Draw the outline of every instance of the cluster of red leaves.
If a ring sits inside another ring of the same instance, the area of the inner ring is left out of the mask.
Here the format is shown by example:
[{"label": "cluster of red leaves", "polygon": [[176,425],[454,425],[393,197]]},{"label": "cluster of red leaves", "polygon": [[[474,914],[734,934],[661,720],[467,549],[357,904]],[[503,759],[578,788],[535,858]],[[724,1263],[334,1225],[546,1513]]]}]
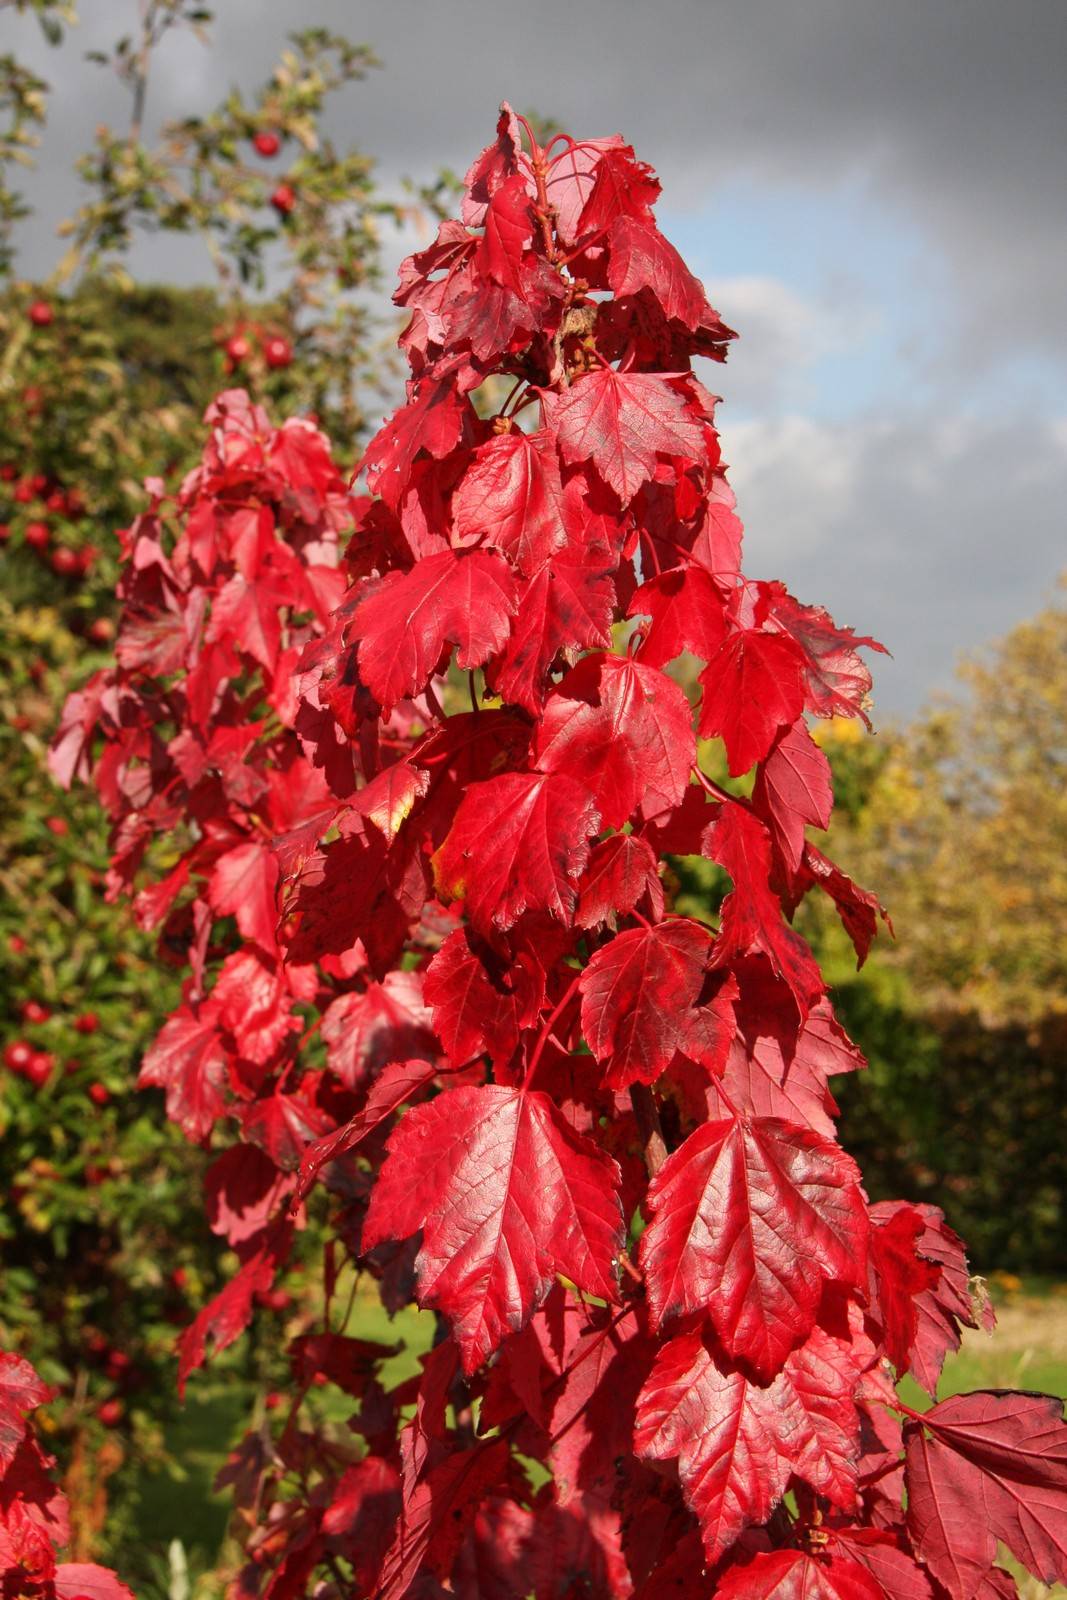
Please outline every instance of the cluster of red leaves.
[{"label": "cluster of red leaves", "polygon": [[54,1396],[28,1361],[16,1354],[0,1352],[0,1589],[5,1597],[23,1597],[27,1600],[133,1600],[129,1589],[108,1569],[92,1564],[56,1561],[56,1553],[71,1540],[67,1498],[49,1476],[55,1460],[41,1449],[28,1420],[34,1411]]},{"label": "cluster of red leaves", "polygon": [[[619,138],[540,146],[509,110],[468,175],[462,214],[401,268],[409,392],[365,452],[366,495],[349,501],[317,433],[293,422],[274,433],[238,394],[221,397],[206,459],[179,494],[172,547],[158,505],[130,533],[117,666],[73,700],[56,748],[58,770],[92,770],[115,821],[115,890],[146,864],[162,868],[135,903],[190,972],[186,996],[143,1064],[188,1135],[221,1148],[207,1181],[210,1220],[241,1257],[240,1271],[182,1338],[181,1378],[240,1333],[283,1265],[309,1195],[330,1203],[323,1328],[293,1345],[294,1404],[280,1433],[251,1434],[226,1470],[249,1533],[239,1596],[341,1592],[379,1597],[776,1596],[778,1600],[990,1600],[1016,1591],[995,1560],[998,1539],[1042,1579],[1067,1578],[1067,1428],[1048,1397],[970,1394],[919,1415],[898,1402],[892,1376],[909,1373],[933,1395],[945,1354],[976,1321],[962,1244],[933,1207],[868,1203],[856,1166],[836,1142],[830,1078],[864,1064],[833,1014],[816,961],[789,919],[806,893],[829,895],[863,960],[881,908],[805,837],[831,813],[831,773],[806,717],[864,716],[870,678],[850,629],[740,569],[741,536],[696,355],[720,361],[731,336],[653,217],[658,181]],[[416,1378],[387,1387],[389,1348],[351,1337],[331,1320],[341,1263],[354,1264],[392,1309],[412,1299],[438,1313],[439,1338]],[[666,860],[710,857],[732,880],[716,924],[673,912]],[[346,1430],[309,1421],[301,1397],[325,1381],[352,1397]],[[697,737],[722,739],[737,791],[716,786],[700,768]],[[666,669],[686,651],[703,662],[696,706]],[[336,533],[353,524],[341,566]]]}]

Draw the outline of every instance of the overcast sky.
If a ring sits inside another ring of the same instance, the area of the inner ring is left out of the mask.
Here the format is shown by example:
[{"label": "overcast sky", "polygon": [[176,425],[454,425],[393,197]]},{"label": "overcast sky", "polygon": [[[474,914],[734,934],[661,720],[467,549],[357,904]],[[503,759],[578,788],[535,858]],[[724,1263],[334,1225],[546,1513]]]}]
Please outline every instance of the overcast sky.
[{"label": "overcast sky", "polygon": [[[149,121],[209,108],[234,82],[248,90],[267,74],[289,29],[322,22],[376,48],[384,67],[338,102],[328,122],[333,136],[376,155],[383,185],[431,177],[442,163],[462,171],[491,136],[500,99],[549,115],[580,137],[621,131],[662,176],[661,222],[741,338],[726,369],[714,369],[723,439],[747,529],[746,571],[785,579],[801,600],[825,603],[840,621],[882,638],[894,655],[876,660],[876,709],[883,719],[912,711],[934,690],[950,685],[954,660],[1040,607],[1067,559],[1067,6],[1058,0],[489,0],[223,0],[211,50],[176,36],[160,52],[150,93]],[[45,49],[31,19],[2,16],[3,45],[31,61],[56,86],[50,125],[31,193],[39,212],[19,264],[24,274],[45,273],[55,261],[54,225],[77,201],[69,164],[100,121],[121,122],[125,109],[115,82],[80,58],[134,24],[136,0],[82,0],[82,23],[59,52]],[[198,258],[166,244],[134,257],[140,274],[208,275]]]}]

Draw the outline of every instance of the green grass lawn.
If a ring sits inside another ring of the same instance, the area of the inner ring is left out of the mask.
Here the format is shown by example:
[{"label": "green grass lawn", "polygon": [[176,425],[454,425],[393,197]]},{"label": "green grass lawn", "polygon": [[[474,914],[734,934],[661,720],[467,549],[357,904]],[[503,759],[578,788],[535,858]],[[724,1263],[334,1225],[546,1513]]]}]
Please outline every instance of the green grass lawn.
[{"label": "green grass lawn", "polygon": [[[188,1565],[194,1600],[205,1600],[219,1592],[209,1575],[225,1549],[229,1495],[214,1496],[211,1484],[229,1448],[245,1429],[255,1395],[236,1367],[221,1379],[209,1369],[191,1379],[186,1406],[168,1438],[168,1448],[182,1468],[179,1480],[163,1472],[146,1479],[142,1488],[137,1560],[139,1570],[153,1569],[138,1589],[139,1600],[167,1600],[169,1592],[167,1549],[172,1540],[180,1539]],[[961,1350],[946,1361],[939,1397],[980,1388],[1027,1388],[1067,1397],[1067,1286],[1023,1287],[997,1295],[998,1329],[994,1335],[966,1332]],[[417,1369],[419,1354],[429,1348],[435,1324],[432,1315],[411,1310],[390,1321],[371,1291],[359,1298],[348,1332],[385,1343],[404,1342],[404,1351],[387,1363],[386,1382],[396,1383]],[[1067,1596],[1067,1588],[1049,1590],[1020,1574],[1020,1592],[1024,1600]],[[907,1379],[901,1389],[906,1402],[920,1410],[931,1402]],[[341,1407],[331,1406],[328,1390],[317,1402],[341,1421],[349,1412],[349,1402],[337,1395]]]}]

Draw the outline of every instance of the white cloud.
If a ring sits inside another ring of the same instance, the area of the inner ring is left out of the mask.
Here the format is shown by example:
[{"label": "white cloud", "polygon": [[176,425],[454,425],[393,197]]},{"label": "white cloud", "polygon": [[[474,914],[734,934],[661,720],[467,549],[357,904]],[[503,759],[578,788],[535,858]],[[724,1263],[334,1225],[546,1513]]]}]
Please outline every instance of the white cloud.
[{"label": "white cloud", "polygon": [[825,604],[839,621],[882,639],[895,658],[876,661],[876,703],[884,713],[910,712],[936,685],[947,685],[960,652],[980,646],[1044,604],[1060,569],[1067,564],[1067,421],[1022,421],[913,414],[832,424],[798,414],[775,420],[724,424],[723,443],[746,529],[746,569],[752,577],[781,577],[803,601]]},{"label": "white cloud", "polygon": [[813,554],[825,543],[829,529],[855,497],[859,431],[854,425],[832,426],[802,415],[794,414],[771,420],[723,420],[723,446],[745,522],[759,530],[761,550],[773,558]]},{"label": "white cloud", "polygon": [[[727,375],[717,380],[728,396],[731,412],[757,409],[764,415],[770,409],[798,409],[810,402],[813,388],[812,367],[822,358],[857,346],[876,329],[879,320],[874,308],[847,301],[807,298],[782,278],[768,275],[710,276],[705,280],[709,298],[728,324],[739,330],[742,336],[730,352]],[[713,388],[717,378],[713,371],[708,378]],[[691,263],[699,273],[699,262]]]}]

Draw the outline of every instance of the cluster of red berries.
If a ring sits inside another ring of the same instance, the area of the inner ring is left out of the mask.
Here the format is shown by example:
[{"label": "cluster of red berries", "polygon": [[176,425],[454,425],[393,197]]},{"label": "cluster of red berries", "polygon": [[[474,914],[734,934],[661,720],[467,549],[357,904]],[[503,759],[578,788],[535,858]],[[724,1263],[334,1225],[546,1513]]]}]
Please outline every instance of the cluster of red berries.
[{"label": "cluster of red berries", "polygon": [[35,1049],[31,1043],[24,1039],[17,1039],[6,1044],[3,1054],[4,1063],[14,1074],[25,1077],[36,1089],[42,1087],[48,1080],[52,1073],[55,1063],[55,1058],[52,1052]]},{"label": "cluster of red berries", "polygon": [[[65,489],[43,473],[20,477],[16,467],[10,463],[0,464],[0,482],[11,484],[10,496],[16,506],[41,506],[45,512],[70,520],[78,520],[86,514],[85,499],[77,488]],[[53,542],[52,529],[39,513],[23,526],[23,543],[49,563],[56,575],[69,578],[85,576],[92,568],[98,553],[94,545],[85,545],[78,549],[58,543],[47,553]],[[9,521],[0,522],[0,545],[9,542],[13,530]]]},{"label": "cluster of red berries", "polygon": [[[55,1052],[39,1048],[26,1037],[9,1040],[3,1051],[3,1063],[14,1074],[24,1077],[36,1088],[42,1087],[50,1078],[56,1063]],[[22,1023],[29,1029],[36,1029],[50,1022],[53,1014],[49,1007],[36,999],[27,999],[19,1008]],[[85,1037],[96,1033],[101,1023],[96,1011],[86,1011],[74,1017],[71,1022],[74,1030]],[[109,1101],[111,1095],[103,1083],[93,1082],[86,1092],[95,1105],[102,1106]],[[8,941],[9,950],[16,956],[26,953],[26,941],[19,935],[11,935]],[[66,1063],[66,1073],[80,1070],[80,1062],[73,1060]],[[47,819],[51,822],[63,819]]]},{"label": "cluster of red berries", "polygon": [[[102,1331],[92,1330],[85,1335],[85,1351],[91,1363],[102,1367],[106,1378],[126,1391],[139,1386],[142,1377],[132,1357],[125,1351],[113,1345]],[[113,1395],[102,1400],[96,1407],[96,1417],[106,1427],[115,1427],[122,1421],[125,1411],[124,1401],[118,1396]]]},{"label": "cluster of red berries", "polygon": [[[283,181],[276,186],[270,196],[270,203],[282,217],[287,216],[294,210],[298,195],[292,185]],[[266,159],[274,158],[281,149],[281,137],[273,130],[261,130],[253,136],[252,143],[258,155]]]},{"label": "cluster of red berries", "polygon": [[293,349],[289,340],[282,335],[268,333],[256,324],[246,324],[224,338],[223,347],[226,357],[227,371],[232,372],[244,365],[252,355],[257,344],[268,367],[272,369],[282,369],[289,366],[293,359]]}]

